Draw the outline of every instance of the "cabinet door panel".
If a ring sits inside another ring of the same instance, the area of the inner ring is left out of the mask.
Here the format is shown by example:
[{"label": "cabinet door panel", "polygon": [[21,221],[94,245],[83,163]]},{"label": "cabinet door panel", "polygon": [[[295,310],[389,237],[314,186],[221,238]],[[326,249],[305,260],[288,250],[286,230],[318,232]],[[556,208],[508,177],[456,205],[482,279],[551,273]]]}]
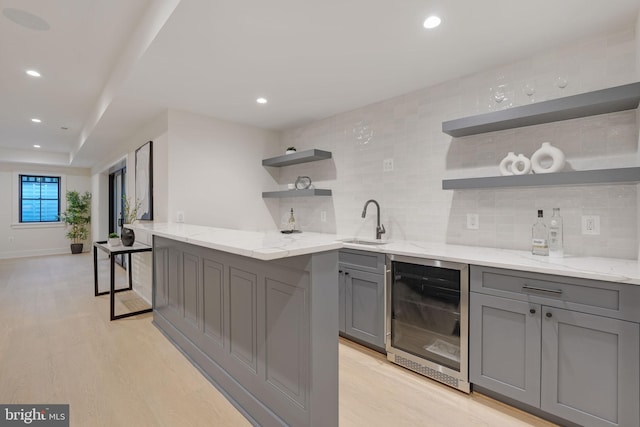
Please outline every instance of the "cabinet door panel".
[{"label": "cabinet door panel", "polygon": [[154,267],[154,281],[153,304],[155,310],[162,309],[168,304],[169,267],[169,248],[157,245],[159,246],[154,247],[153,253]]},{"label": "cabinet door panel", "polygon": [[265,347],[266,353],[265,374],[267,383],[294,401],[303,408],[307,406],[306,381],[308,374],[308,367],[305,362],[308,356],[309,348],[309,327],[307,322],[309,311],[307,302],[308,294],[304,288],[295,283],[284,283],[281,276],[276,279],[269,278],[265,279],[265,299],[264,303],[266,322],[266,327],[269,332],[266,337]]},{"label": "cabinet door panel", "polygon": [[349,335],[379,347],[384,347],[384,275],[376,274],[350,269],[344,269],[346,290],[345,332]]},{"label": "cabinet door panel", "polygon": [[221,347],[224,347],[224,316],[225,312],[224,307],[224,267],[221,263],[208,259],[203,259],[203,331],[205,336],[213,343]]},{"label": "cabinet door panel", "polygon": [[346,321],[345,317],[346,303],[345,276],[344,271],[341,266],[339,273],[338,281],[339,291],[339,330],[342,334],[346,332]]},{"label": "cabinet door panel", "polygon": [[475,293],[470,294],[470,381],[488,389],[533,406],[539,406],[540,402],[540,306],[519,301]]},{"label": "cabinet door panel", "polygon": [[197,328],[200,309],[199,307],[200,269],[200,257],[194,254],[183,252],[182,261],[182,287],[183,293],[182,297],[183,307],[183,316],[190,324]]},{"label": "cabinet door panel", "polygon": [[549,307],[543,307],[542,342],[542,409],[566,419],[583,425],[596,426],[637,426],[640,422],[640,413],[638,409],[640,373],[639,359],[640,325],[629,322]]},{"label": "cabinet door panel", "polygon": [[257,369],[257,276],[253,273],[232,267],[229,270],[229,326],[230,330],[229,339],[230,344],[229,351],[243,366],[255,374]]},{"label": "cabinet door panel", "polygon": [[169,249],[168,283],[167,292],[168,306],[177,316],[182,317],[182,280],[180,280],[181,262],[182,252],[174,247]]}]

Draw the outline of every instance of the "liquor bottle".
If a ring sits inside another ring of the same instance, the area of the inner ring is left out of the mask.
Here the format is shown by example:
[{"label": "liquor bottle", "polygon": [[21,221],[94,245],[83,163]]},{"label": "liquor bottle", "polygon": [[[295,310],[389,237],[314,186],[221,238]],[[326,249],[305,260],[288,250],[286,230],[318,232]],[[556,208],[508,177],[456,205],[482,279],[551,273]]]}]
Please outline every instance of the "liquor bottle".
[{"label": "liquor bottle", "polygon": [[553,215],[550,220],[549,229],[549,256],[559,258],[563,257],[563,221],[560,215],[560,208],[553,208]]},{"label": "liquor bottle", "polygon": [[293,208],[291,208],[289,220],[288,218],[288,227],[289,231],[294,231],[296,228],[296,222],[294,217]]},{"label": "liquor bottle", "polygon": [[543,210],[538,210],[538,217],[537,221],[533,224],[532,229],[532,255],[541,255],[545,256],[549,255],[548,238],[548,231],[546,226],[543,220]]}]

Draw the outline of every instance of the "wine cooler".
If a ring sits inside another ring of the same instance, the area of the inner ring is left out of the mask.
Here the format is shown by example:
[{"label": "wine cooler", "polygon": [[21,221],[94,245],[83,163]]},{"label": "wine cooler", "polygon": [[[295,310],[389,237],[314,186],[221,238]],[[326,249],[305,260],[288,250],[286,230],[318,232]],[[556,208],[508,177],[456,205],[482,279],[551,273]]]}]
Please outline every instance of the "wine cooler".
[{"label": "wine cooler", "polygon": [[468,377],[468,332],[469,268],[467,264],[449,262],[394,255],[389,255],[387,259],[387,302],[386,325],[387,337],[386,344],[387,356],[390,361],[468,393],[470,389]]}]

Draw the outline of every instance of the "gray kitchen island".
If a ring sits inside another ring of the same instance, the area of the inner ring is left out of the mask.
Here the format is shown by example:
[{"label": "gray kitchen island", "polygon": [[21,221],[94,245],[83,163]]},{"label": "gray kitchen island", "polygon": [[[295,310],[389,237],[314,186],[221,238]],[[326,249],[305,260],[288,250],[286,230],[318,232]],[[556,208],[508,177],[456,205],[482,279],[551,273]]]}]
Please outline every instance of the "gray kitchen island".
[{"label": "gray kitchen island", "polygon": [[338,426],[338,294],[337,273],[339,244],[326,236],[309,233],[303,238],[285,236],[278,233],[259,233],[175,224],[154,225],[153,236],[153,293],[154,323],[192,362],[252,423],[263,426],[295,425]]}]

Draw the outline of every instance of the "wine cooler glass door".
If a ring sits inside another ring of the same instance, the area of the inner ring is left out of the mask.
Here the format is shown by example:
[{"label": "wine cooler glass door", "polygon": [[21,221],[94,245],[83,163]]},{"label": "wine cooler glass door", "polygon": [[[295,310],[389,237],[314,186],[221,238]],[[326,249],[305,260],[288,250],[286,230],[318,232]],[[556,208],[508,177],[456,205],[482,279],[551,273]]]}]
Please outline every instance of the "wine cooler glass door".
[{"label": "wine cooler glass door", "polygon": [[393,347],[423,359],[425,359],[459,372],[461,368],[461,270],[393,261],[392,265],[391,314],[391,342]]}]

